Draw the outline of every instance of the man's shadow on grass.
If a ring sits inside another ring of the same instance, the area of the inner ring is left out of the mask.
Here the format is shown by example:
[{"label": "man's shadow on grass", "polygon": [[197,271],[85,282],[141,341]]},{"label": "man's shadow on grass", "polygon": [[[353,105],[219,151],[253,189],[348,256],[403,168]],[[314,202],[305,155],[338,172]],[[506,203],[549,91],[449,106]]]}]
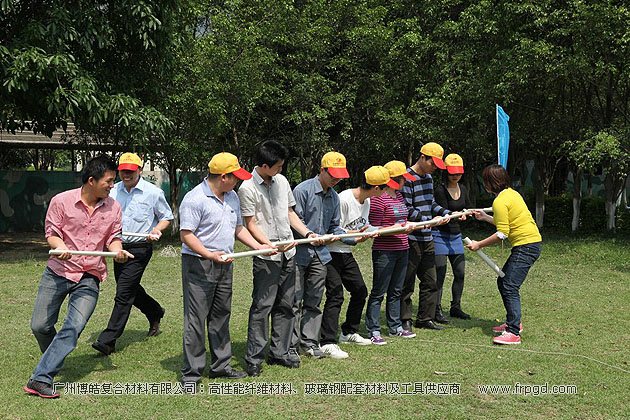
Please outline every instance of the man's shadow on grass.
[{"label": "man's shadow on grass", "polygon": [[[146,341],[148,339],[147,334],[147,330],[128,330],[126,329],[123,333],[121,337],[116,341],[115,352],[120,352],[125,349],[129,345],[138,342]],[[100,332],[95,332],[90,335],[89,341],[90,345],[98,339]],[[102,354],[95,350],[93,351],[97,354]]]},{"label": "man's shadow on grass", "polygon": [[[70,355],[60,373],[60,378],[57,382],[76,382],[93,372],[106,371],[111,371],[118,368],[111,361],[110,357],[104,355],[94,349],[90,349],[90,353],[74,357]],[[121,337],[117,340],[115,352],[119,352],[132,343],[147,340],[146,331],[138,330],[126,330]],[[100,333],[94,332],[87,341],[89,345],[96,341]]]},{"label": "man's shadow on grass", "polygon": [[496,321],[484,319],[473,317],[469,320],[465,320],[453,317],[447,316],[450,322],[447,328],[455,328],[463,330],[470,330],[474,328],[477,328],[481,330],[483,334],[492,337],[496,336],[491,329],[497,325]]},{"label": "man's shadow on grass", "polygon": [[94,350],[94,354],[84,354],[74,357],[70,357],[65,361],[64,366],[60,372],[59,377],[55,379],[55,382],[72,383],[78,382],[85,377],[96,372],[112,371],[118,368],[112,363],[110,358],[99,354]]},{"label": "man's shadow on grass", "polygon": [[[230,366],[239,370],[246,370],[245,354],[246,356],[247,343],[242,341],[232,341],[232,359]],[[163,369],[176,373],[179,381],[181,378],[181,371],[183,364],[183,354],[179,353],[178,355],[166,358],[160,362]],[[211,364],[211,359],[209,346],[206,339],[205,348],[206,346],[206,368],[203,373],[204,378],[208,378],[209,367]]]}]

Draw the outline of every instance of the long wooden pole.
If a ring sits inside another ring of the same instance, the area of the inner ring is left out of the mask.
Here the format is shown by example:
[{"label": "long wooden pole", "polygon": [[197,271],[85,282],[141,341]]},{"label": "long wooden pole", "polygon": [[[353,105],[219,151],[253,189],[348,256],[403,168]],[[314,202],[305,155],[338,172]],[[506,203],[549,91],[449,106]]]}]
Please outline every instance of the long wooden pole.
[{"label": "long wooden pole", "polygon": [[[440,217],[424,222],[409,222],[403,227],[378,229],[378,234],[392,234],[406,231],[409,226],[413,226],[415,230],[424,227],[429,227],[437,224],[444,220],[458,218],[464,215],[468,215],[472,214],[474,210],[481,210],[485,212],[492,212],[492,208],[486,208],[482,209],[472,209],[459,212],[454,212],[446,216]],[[330,234],[323,235],[316,238],[305,238],[293,240],[285,240],[271,243],[274,247],[296,243],[297,245],[304,244],[308,244],[320,240],[329,240],[335,238],[341,239],[346,238],[355,238],[368,235],[370,234],[362,231],[357,233],[349,233],[336,235]],[[220,257],[224,260],[241,258],[251,256],[263,255],[269,253],[269,249],[263,250],[254,250],[235,253],[225,254]]]}]

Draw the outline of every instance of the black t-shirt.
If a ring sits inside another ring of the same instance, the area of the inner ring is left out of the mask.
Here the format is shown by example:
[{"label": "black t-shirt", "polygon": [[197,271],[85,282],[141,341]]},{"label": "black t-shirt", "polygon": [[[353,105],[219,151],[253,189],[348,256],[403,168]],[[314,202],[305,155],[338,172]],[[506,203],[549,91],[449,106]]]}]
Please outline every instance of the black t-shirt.
[{"label": "black t-shirt", "polygon": [[[471,208],[469,198],[466,187],[459,183],[460,193],[460,197],[456,200],[451,196],[444,184],[440,184],[434,191],[434,199],[437,204],[453,212]],[[444,233],[457,234],[461,233],[459,220],[451,219],[449,223],[445,225],[437,227],[437,228]]]}]

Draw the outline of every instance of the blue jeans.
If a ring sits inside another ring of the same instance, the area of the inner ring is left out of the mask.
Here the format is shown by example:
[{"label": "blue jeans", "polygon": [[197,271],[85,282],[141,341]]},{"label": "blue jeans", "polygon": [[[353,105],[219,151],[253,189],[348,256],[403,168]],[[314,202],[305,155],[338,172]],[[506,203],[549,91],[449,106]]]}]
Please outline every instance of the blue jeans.
[{"label": "blue jeans", "polygon": [[519,292],[520,287],[524,281],[529,270],[534,263],[540,256],[542,247],[542,242],[537,242],[513,247],[511,253],[502,270],[506,276],[497,278],[497,283],[506,311],[506,317],[507,331],[519,336],[521,317],[521,304]]},{"label": "blue jeans", "polygon": [[[41,278],[31,322],[31,328],[37,340],[43,354],[34,370],[31,379],[52,385],[54,376],[60,371],[65,358],[76,346],[78,339],[94,310],[98,299],[99,291],[99,280],[91,274],[85,273],[79,283],[75,283],[57,274],[47,266]],[[67,315],[59,332],[54,329],[63,300],[69,295]]]},{"label": "blue jeans", "polygon": [[394,334],[403,329],[400,314],[400,308],[403,284],[405,279],[408,256],[408,250],[400,251],[384,251],[372,250],[373,268],[373,286],[367,304],[365,323],[370,336],[381,336],[381,328],[379,320],[381,306],[385,293],[387,293],[386,306],[386,313],[387,323],[389,327],[390,333]]}]

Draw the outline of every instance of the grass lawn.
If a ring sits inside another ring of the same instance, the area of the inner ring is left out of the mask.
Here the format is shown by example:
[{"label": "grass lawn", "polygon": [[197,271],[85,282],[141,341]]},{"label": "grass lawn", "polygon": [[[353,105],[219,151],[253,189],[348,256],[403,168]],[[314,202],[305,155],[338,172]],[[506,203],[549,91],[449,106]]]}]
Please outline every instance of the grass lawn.
[{"label": "grass lawn", "polygon": [[[388,338],[387,346],[344,346],[351,358],[343,360],[304,360],[299,370],[264,365],[260,378],[243,380],[241,390],[248,395],[209,395],[208,390],[235,383],[204,378],[205,394],[198,395],[138,395],[68,395],[61,391],[61,399],[51,400],[28,396],[22,390],[41,354],[29,325],[39,280],[45,266],[47,247],[24,236],[0,239],[0,317],[5,331],[0,336],[0,389],[3,402],[0,407],[0,418],[14,419],[37,418],[170,418],[343,419],[347,418],[462,419],[506,418],[601,419],[630,419],[628,400],[630,385],[630,239],[595,238],[546,235],[542,254],[522,288],[524,333],[522,345],[509,348],[491,345],[492,329],[505,315],[492,271],[478,257],[468,254],[463,309],[474,317],[469,321],[454,320],[443,332],[420,330],[416,339]],[[113,305],[114,285],[112,267],[108,281],[103,284],[97,308],[79,340],[76,350],[68,356],[56,382],[91,384],[142,384],[178,383],[182,361],[182,321],[181,258],[160,257],[158,247],[143,279],[143,286],[167,309],[160,336],[147,339],[148,322],[135,308],[113,355],[104,358],[90,347],[107,322]],[[236,261],[231,324],[233,366],[244,370],[247,320],[251,290],[251,258]],[[537,386],[542,393],[555,385],[575,385],[568,395],[527,395],[512,393],[516,384]],[[355,252],[370,290],[371,286],[370,243],[360,245]],[[381,384],[349,387],[363,395],[311,395],[310,390],[338,390],[333,383]],[[509,255],[509,248],[492,247],[486,253],[501,265]],[[511,385],[510,393],[505,389],[479,390],[483,385]],[[290,385],[295,392],[276,395],[281,382]],[[443,301],[448,310],[451,280],[448,276]],[[325,387],[314,387],[308,383],[326,383]],[[256,392],[273,391],[269,396]],[[274,383],[270,389],[261,383]]]}]

